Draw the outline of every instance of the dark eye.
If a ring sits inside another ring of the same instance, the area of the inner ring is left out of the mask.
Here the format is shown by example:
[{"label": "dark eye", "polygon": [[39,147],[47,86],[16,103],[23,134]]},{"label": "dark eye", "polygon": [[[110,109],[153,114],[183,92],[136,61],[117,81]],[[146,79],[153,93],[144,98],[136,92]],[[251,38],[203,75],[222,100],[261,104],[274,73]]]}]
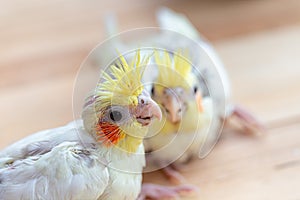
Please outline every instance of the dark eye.
[{"label": "dark eye", "polygon": [[154,86],[152,86],[151,91],[152,97],[155,93],[155,91]]},{"label": "dark eye", "polygon": [[195,86],[194,88],[193,91],[194,89],[194,94],[196,94],[198,90],[197,86],[196,88]]},{"label": "dark eye", "polygon": [[117,111],[111,111],[109,114],[110,119],[115,122],[119,122],[122,118],[123,117],[121,112]]},{"label": "dark eye", "polygon": [[108,109],[105,116],[105,120],[106,120],[110,122],[118,124],[122,124],[126,122],[131,119],[131,115],[127,107],[113,105],[109,108]]},{"label": "dark eye", "polygon": [[181,113],[182,111],[181,107],[178,111],[178,113]]}]

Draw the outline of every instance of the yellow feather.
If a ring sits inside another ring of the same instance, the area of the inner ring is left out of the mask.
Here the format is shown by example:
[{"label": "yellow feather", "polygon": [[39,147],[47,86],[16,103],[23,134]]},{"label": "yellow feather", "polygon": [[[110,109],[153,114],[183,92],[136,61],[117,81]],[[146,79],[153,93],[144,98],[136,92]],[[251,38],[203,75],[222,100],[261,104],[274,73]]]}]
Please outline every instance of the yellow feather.
[{"label": "yellow feather", "polygon": [[103,81],[101,81],[95,91],[95,95],[97,96],[97,101],[99,101],[98,106],[95,110],[101,110],[101,109],[113,104],[120,105],[138,105],[138,96],[142,93],[143,89],[143,85],[142,85],[141,81],[145,67],[149,60],[149,56],[145,57],[141,62],[140,55],[140,50],[138,50],[134,58],[129,65],[122,55],[119,55],[119,60],[114,65],[110,66],[110,72],[103,72]]},{"label": "yellow feather", "polygon": [[171,59],[169,53],[166,51],[164,51],[162,57],[156,49],[154,58],[158,68],[159,74],[157,78],[157,84],[155,85],[159,85],[163,87],[182,87],[186,89],[188,89],[192,87],[194,83],[194,76],[192,76],[191,69],[192,71],[192,66],[190,62],[189,63],[189,58],[188,53],[184,53],[180,50],[174,53],[173,59]]},{"label": "yellow feather", "polygon": [[[137,122],[132,122],[134,123],[130,126],[122,126],[120,127],[121,131],[121,138],[117,144],[115,145],[118,147],[123,150],[124,150],[129,153],[135,153],[138,148],[143,141],[143,139],[147,133],[148,132],[148,128],[146,128]],[[133,134],[134,132],[134,136]]]}]

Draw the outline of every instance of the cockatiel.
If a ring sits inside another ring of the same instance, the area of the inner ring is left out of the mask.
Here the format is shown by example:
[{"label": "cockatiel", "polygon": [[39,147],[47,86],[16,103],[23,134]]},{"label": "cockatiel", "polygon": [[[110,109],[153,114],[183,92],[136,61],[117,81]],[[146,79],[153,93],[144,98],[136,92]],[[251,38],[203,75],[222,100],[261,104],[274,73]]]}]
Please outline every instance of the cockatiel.
[{"label": "cockatiel", "polygon": [[161,119],[161,110],[144,89],[141,82],[144,66],[148,63],[148,58],[141,59],[138,51],[133,62],[129,65],[121,55],[119,65],[114,65],[109,68],[109,72],[103,72],[103,79],[98,85],[94,92],[86,101],[82,115],[82,119],[72,122],[65,126],[39,132],[20,141],[6,148],[0,152],[0,200],[14,200],[18,199],[27,200],[65,200],[102,199],[109,200],[124,199],[131,200],[136,199],[141,190],[142,170],[145,163],[143,142],[143,138],[147,132],[147,127],[153,118]]},{"label": "cockatiel", "polygon": [[[177,170],[179,165],[183,165],[193,158],[198,157],[202,158],[206,156],[218,140],[219,135],[225,121],[230,118],[235,118],[237,122],[244,126],[244,131],[254,133],[259,132],[264,130],[263,125],[247,111],[241,107],[234,105],[230,100],[230,88],[228,78],[223,66],[219,60],[212,47],[202,39],[202,37],[185,17],[166,8],[162,8],[158,13],[158,21],[162,30],[166,29],[175,31],[188,37],[195,41],[183,40],[179,40],[178,35],[168,31],[162,36],[165,40],[159,39],[160,48],[155,53],[154,60],[158,73],[156,77],[153,81],[152,93],[152,97],[161,107],[164,112],[162,122],[158,123],[153,123],[149,130],[149,134],[144,142],[149,164],[154,164],[158,168],[162,168],[166,176],[175,182],[184,182],[184,179]],[[203,55],[195,43],[201,44],[202,48],[206,51],[206,55]],[[204,60],[208,54],[214,61],[214,63],[209,63]],[[153,166],[147,170],[153,170]]]},{"label": "cockatiel", "polygon": [[[158,75],[156,80],[154,80],[152,90],[152,98],[160,105],[163,110],[163,118],[161,122],[155,122],[151,124],[148,135],[144,142],[148,160],[149,161],[156,164],[158,168],[162,168],[167,176],[176,182],[184,182],[183,177],[169,166],[187,163],[193,158],[199,156],[199,152],[201,148],[208,139],[209,130],[212,124],[215,113],[212,100],[210,96],[202,97],[201,88],[201,83],[192,69],[192,65],[188,60],[188,55],[182,51],[174,52],[173,55],[166,51],[160,52],[155,50],[155,60],[158,70]],[[221,125],[220,119],[216,125]]]}]

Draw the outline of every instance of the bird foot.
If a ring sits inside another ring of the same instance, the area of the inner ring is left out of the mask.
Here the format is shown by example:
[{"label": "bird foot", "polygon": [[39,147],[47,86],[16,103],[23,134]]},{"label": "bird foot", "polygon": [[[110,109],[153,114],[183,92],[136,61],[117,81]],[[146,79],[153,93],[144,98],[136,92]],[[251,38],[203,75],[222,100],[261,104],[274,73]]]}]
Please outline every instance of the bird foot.
[{"label": "bird foot", "polygon": [[266,132],[266,129],[264,125],[246,109],[240,106],[235,105],[229,118],[233,118],[242,126],[245,133],[250,134],[259,135],[264,132]]},{"label": "bird foot", "polygon": [[155,200],[169,199],[167,200],[176,199],[180,199],[180,197],[187,196],[191,196],[198,192],[199,189],[195,186],[191,185],[169,186],[158,185],[154,184],[144,184],[143,183],[141,192],[137,200],[144,200],[148,199]]}]

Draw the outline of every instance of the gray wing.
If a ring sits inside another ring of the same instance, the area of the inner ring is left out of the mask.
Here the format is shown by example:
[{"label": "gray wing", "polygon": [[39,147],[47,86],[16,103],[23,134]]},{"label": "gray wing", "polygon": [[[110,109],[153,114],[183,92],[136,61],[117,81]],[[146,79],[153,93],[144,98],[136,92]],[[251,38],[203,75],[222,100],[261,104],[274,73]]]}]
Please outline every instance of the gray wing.
[{"label": "gray wing", "polygon": [[[74,136],[73,141],[65,141],[59,138],[55,131],[59,130],[66,134],[61,137],[77,135],[77,133],[72,133],[73,129],[67,126],[56,129],[48,130],[48,134],[53,134],[52,137],[45,137],[49,140],[39,140],[40,137],[43,137],[45,132],[41,132],[35,135],[18,142],[1,152],[0,163],[0,197],[5,200],[16,199],[32,200],[37,199],[96,199],[101,195],[108,185],[109,175],[105,159],[99,156],[98,150],[93,143],[82,143],[82,141],[76,140]],[[30,143],[28,138],[35,139]],[[12,153],[14,148],[16,154]],[[20,149],[17,148],[20,144]]]}]

